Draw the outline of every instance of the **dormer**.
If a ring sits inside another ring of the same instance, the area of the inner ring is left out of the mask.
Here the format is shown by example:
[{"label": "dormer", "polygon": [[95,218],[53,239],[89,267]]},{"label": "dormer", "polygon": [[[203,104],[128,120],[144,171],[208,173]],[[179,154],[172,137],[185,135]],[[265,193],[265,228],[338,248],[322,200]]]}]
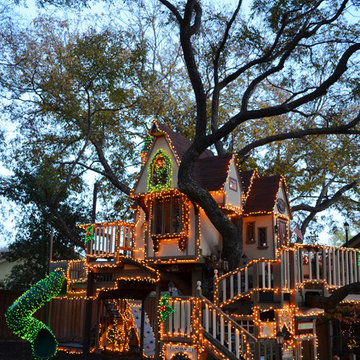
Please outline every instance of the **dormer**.
[{"label": "dormer", "polygon": [[[177,188],[179,166],[184,153],[192,145],[190,141],[161,124],[154,122],[149,133],[152,139],[151,144],[149,140],[142,154],[142,167],[132,193],[133,199],[138,199],[142,206],[138,208],[139,220],[137,224],[136,234],[138,248],[141,248],[145,259],[157,262],[190,259],[197,261],[202,256],[219,255],[222,241],[220,235],[201,208],[193,203],[183,194]],[[232,219],[234,215],[239,219],[242,212],[242,202],[243,186],[237,168],[235,155],[231,154],[215,157],[211,151],[206,150],[194,164],[193,176],[196,181],[211,194],[226,214]]]},{"label": "dormer", "polygon": [[248,195],[246,198],[244,206],[244,224],[243,229],[244,251],[249,258],[274,258],[278,247],[288,245],[290,240],[289,226],[289,222],[292,217],[286,191],[286,185],[284,176],[254,177],[251,182]]}]

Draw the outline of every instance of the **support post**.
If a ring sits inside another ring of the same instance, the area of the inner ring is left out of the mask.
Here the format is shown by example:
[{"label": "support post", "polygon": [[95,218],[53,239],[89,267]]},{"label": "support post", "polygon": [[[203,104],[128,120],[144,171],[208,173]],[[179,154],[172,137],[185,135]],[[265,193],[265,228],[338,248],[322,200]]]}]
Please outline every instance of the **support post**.
[{"label": "support post", "polygon": [[142,299],[141,302],[141,321],[140,338],[140,358],[143,359],[144,339],[144,335],[145,315],[144,303],[145,305],[145,299]]},{"label": "support post", "polygon": [[85,310],[83,338],[83,351],[84,359],[86,360],[89,358],[90,342],[91,319],[92,315],[92,300],[88,298],[91,296],[92,292],[93,279],[93,275],[90,271],[88,274],[87,285],[87,298],[85,304]]},{"label": "support post", "polygon": [[[155,325],[155,360],[159,360],[160,354],[160,336],[159,331],[160,333],[159,324],[159,315],[157,310],[157,319]],[[159,302],[161,293],[160,292],[160,286],[158,282],[156,285],[156,306],[158,307]]]}]

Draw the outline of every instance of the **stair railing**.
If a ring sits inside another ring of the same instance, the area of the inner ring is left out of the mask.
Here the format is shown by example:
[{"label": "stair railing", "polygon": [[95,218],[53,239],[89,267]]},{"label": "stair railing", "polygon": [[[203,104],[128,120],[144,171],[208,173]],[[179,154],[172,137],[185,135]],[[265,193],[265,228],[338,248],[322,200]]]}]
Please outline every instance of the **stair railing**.
[{"label": "stair railing", "polygon": [[280,259],[262,259],[251,260],[247,265],[236,269],[226,274],[219,277],[217,275],[217,270],[215,270],[214,287],[214,304],[221,307],[239,299],[245,296],[247,296],[256,291],[265,291],[274,289],[274,265],[280,263]]},{"label": "stair railing", "polygon": [[167,321],[161,324],[161,341],[173,343],[178,342],[184,342],[196,344],[199,352],[211,348],[221,354],[226,354],[233,359],[244,359],[249,360],[254,358],[256,338],[220,309],[200,294],[198,297],[183,297],[169,298],[169,304],[175,311],[169,317]]},{"label": "stair railing", "polygon": [[232,353],[237,359],[243,358],[244,359],[254,359],[255,350],[255,346],[257,339],[244,328],[241,326],[229,316],[203,296],[201,296],[201,308],[202,328],[206,339],[210,339],[204,342],[213,340],[213,343],[220,343],[221,346],[226,348],[228,352]]}]

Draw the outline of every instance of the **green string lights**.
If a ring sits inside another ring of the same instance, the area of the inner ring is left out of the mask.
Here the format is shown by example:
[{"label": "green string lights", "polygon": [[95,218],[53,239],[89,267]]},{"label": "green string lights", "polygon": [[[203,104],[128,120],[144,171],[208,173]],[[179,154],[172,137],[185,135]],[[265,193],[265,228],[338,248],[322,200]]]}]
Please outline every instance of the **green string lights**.
[{"label": "green string lights", "polygon": [[55,337],[49,328],[42,322],[31,316],[47,302],[60,293],[65,276],[63,269],[57,269],[42,280],[37,283],[16,300],[7,310],[5,314],[6,322],[9,328],[19,337],[30,342],[34,358],[37,360],[46,360],[55,355],[57,347],[57,342]]},{"label": "green string lights", "polygon": [[162,322],[165,322],[170,315],[176,311],[170,306],[168,297],[169,296],[165,295],[160,299],[159,306],[160,304],[160,317]]},{"label": "green string lights", "polygon": [[93,231],[94,227],[95,226],[91,225],[87,227],[85,231],[86,231],[85,234],[85,244],[89,243],[88,242],[93,240],[94,238],[94,236]]},{"label": "green string lights", "polygon": [[171,177],[172,173],[171,160],[169,156],[166,152],[161,149],[156,152],[151,161],[149,166],[148,175],[148,191],[152,192],[165,190],[171,187]]},{"label": "green string lights", "polygon": [[148,135],[144,141],[144,144],[142,149],[141,152],[142,153],[143,153],[147,154],[150,149],[151,145],[153,141],[153,137],[149,135],[149,137]]}]

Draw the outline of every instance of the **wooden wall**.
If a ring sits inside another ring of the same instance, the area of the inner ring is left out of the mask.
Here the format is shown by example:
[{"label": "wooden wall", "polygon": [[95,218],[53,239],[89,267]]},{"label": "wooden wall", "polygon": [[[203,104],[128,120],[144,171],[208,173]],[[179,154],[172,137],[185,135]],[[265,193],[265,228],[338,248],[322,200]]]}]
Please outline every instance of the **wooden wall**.
[{"label": "wooden wall", "polygon": [[[59,342],[82,342],[85,304],[85,300],[53,299],[50,304],[41,308],[35,313],[34,317],[46,323],[47,311],[51,310],[50,319],[50,327]],[[8,327],[5,320],[5,313],[7,309],[23,293],[4,290],[0,290],[0,340],[20,340]],[[95,321],[96,317],[96,303],[93,304],[93,314],[92,325]]]},{"label": "wooden wall", "polygon": [[[83,335],[84,316],[85,310],[85,300],[83,299],[76,300],[66,299],[55,299],[51,301],[51,312],[50,327],[59,342],[68,342],[81,343]],[[96,309],[96,303],[93,307],[93,313]]]}]

